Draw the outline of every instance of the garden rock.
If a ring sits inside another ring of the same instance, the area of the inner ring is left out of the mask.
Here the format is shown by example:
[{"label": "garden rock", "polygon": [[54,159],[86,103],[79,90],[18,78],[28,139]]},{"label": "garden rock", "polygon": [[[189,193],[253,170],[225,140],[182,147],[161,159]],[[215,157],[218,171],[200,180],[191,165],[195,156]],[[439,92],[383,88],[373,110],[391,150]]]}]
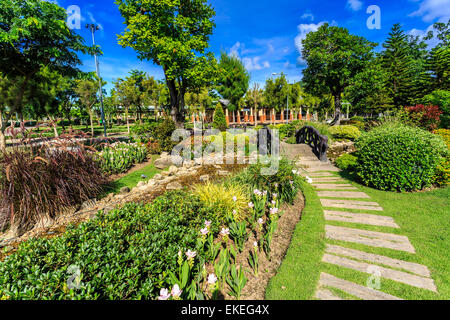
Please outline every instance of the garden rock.
[{"label": "garden rock", "polygon": [[118,194],[123,195],[130,193],[130,191],[131,191],[129,187],[124,187],[120,189],[120,193]]},{"label": "garden rock", "polygon": [[169,169],[169,175],[173,175],[177,173],[178,169],[176,166],[171,166]]},{"label": "garden rock", "polygon": [[138,189],[139,188],[146,186],[146,182],[144,181],[140,181],[137,185]]},{"label": "garden rock", "polygon": [[171,156],[171,162],[174,166],[179,167],[183,166],[183,158],[180,156]]},{"label": "garden rock", "polygon": [[168,157],[164,157],[166,158],[160,157],[162,158],[157,159],[154,164],[156,168],[161,170],[166,168],[169,167],[172,163],[171,159]]},{"label": "garden rock", "polygon": [[154,181],[162,180],[163,178],[164,177],[160,174],[156,174],[153,178]]},{"label": "garden rock", "polygon": [[178,182],[173,182],[171,183],[170,183],[166,186],[166,190],[170,191],[171,190],[178,190],[182,189],[182,185]]}]

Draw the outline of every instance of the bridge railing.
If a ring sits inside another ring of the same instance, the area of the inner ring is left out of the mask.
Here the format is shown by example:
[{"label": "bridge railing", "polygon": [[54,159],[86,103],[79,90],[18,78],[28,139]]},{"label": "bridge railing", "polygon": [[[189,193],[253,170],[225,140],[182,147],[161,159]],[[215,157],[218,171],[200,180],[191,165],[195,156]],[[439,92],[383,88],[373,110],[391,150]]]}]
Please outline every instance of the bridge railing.
[{"label": "bridge railing", "polygon": [[318,157],[320,161],[324,162],[328,161],[327,155],[327,151],[329,147],[328,144],[328,137],[321,135],[317,129],[311,126],[306,126],[296,132],[296,140],[297,144],[307,144],[312,147],[313,153]]}]

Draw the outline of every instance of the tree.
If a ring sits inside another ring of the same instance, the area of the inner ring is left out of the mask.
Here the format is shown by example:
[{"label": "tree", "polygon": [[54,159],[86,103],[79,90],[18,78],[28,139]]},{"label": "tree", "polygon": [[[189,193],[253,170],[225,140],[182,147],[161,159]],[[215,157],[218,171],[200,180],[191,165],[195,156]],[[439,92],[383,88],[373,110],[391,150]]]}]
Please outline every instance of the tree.
[{"label": "tree", "polygon": [[277,111],[281,111],[283,109],[287,107],[287,100],[289,87],[285,76],[282,72],[281,76],[274,79],[272,78],[267,79],[266,82],[264,94],[264,100],[266,104],[271,108],[273,108]]},{"label": "tree", "polygon": [[255,83],[252,88],[247,93],[245,97],[245,101],[247,105],[248,106],[254,109],[254,111],[255,127],[258,123],[258,111],[259,107],[263,104],[264,100],[264,92],[260,87],[259,83]]},{"label": "tree", "polygon": [[370,42],[362,37],[350,34],[347,29],[323,24],[317,31],[308,33],[303,43],[302,55],[307,63],[307,68],[303,70],[303,80],[306,91],[314,95],[331,94],[334,99],[336,117],[334,121],[336,124],[340,124],[341,112],[341,103],[342,95],[345,89],[350,83],[351,79],[364,69],[373,56],[373,49],[377,44]]},{"label": "tree", "polygon": [[442,112],[441,119],[441,127],[444,128],[449,129],[450,125],[450,91],[446,90],[436,90],[422,99],[423,104],[429,105],[438,106]]},{"label": "tree", "polygon": [[221,53],[221,58],[219,63],[220,73],[216,86],[216,88],[221,97],[229,101],[228,110],[233,111],[239,109],[239,102],[246,93],[249,87],[250,76],[241,60],[237,57],[228,55],[223,50]]},{"label": "tree", "polygon": [[180,128],[183,124],[185,108],[184,97],[188,90],[213,84],[217,75],[217,63],[212,53],[207,52],[209,38],[215,26],[213,19],[215,12],[206,0],[148,0],[144,1],[136,0],[116,0],[119,10],[124,18],[127,29],[119,37],[119,44],[125,47],[130,47],[136,50],[140,59],[151,60],[163,68],[167,85],[170,95],[171,116]]},{"label": "tree", "polygon": [[116,103],[120,105],[125,108],[125,113],[127,126],[128,134],[130,134],[129,113],[130,107],[137,99],[140,93],[138,88],[136,85],[135,79],[131,78],[126,78],[125,80],[119,79],[114,83],[115,87],[114,92],[114,96],[116,100]]},{"label": "tree", "polygon": [[413,82],[412,72],[413,60],[411,56],[407,37],[399,24],[395,24],[392,28],[388,38],[383,44],[384,50],[381,54],[382,65],[387,74],[387,86],[389,91],[389,95],[393,102],[394,106],[398,108],[410,104],[411,89]]},{"label": "tree", "polygon": [[99,50],[85,46],[83,38],[68,28],[66,22],[67,12],[57,4],[42,0],[1,0],[0,5],[0,72],[14,83],[16,93],[13,100],[9,102],[8,108],[2,107],[4,119],[1,123],[0,134],[0,149],[5,150],[6,145],[4,135],[5,125],[14,113],[21,112],[24,93],[31,79],[45,66],[52,71],[57,71],[64,74],[77,72],[76,67],[81,63],[76,52],[91,53]]},{"label": "tree", "polygon": [[213,128],[222,131],[224,131],[228,128],[224,112],[221,104],[219,103],[218,103],[215,110],[213,122]]},{"label": "tree", "polygon": [[90,120],[91,132],[92,136],[94,136],[94,130],[93,119],[94,111],[93,107],[98,101],[97,94],[99,90],[99,83],[98,79],[82,79],[77,81],[77,86],[75,90],[81,102],[85,107],[89,115]]}]

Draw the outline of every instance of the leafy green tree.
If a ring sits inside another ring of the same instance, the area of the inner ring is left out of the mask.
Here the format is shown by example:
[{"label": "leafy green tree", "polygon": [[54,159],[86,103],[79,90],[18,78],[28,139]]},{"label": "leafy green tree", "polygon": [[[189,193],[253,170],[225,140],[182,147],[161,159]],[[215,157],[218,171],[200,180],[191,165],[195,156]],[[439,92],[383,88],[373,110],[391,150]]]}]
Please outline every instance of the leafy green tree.
[{"label": "leafy green tree", "polygon": [[216,61],[212,53],[207,52],[209,37],[212,33],[215,26],[213,19],[216,11],[204,0],[116,0],[121,14],[124,18],[127,27],[123,34],[119,35],[119,44],[125,47],[130,47],[137,51],[140,60],[151,60],[163,68],[167,85],[170,95],[170,103],[172,117],[179,127],[183,125],[185,108],[184,97],[186,92],[194,88],[210,85],[215,81],[218,69]]},{"label": "leafy green tree", "polygon": [[76,52],[91,53],[99,50],[85,46],[83,38],[68,28],[66,21],[67,15],[65,10],[56,4],[42,0],[1,0],[0,5],[0,73],[12,80],[16,87],[13,101],[9,102],[8,108],[2,107],[4,119],[1,123],[0,148],[5,150],[4,124],[17,112],[22,112],[24,93],[33,77],[45,66],[52,71],[57,71],[63,74],[76,73],[76,66],[81,63]]},{"label": "leafy green tree", "polygon": [[125,114],[127,126],[128,134],[130,134],[129,112],[132,105],[138,98],[140,92],[136,84],[136,80],[132,78],[128,78],[124,79],[118,79],[114,84],[115,86],[114,91],[114,95],[117,104],[122,106],[125,110]]},{"label": "leafy green tree", "polygon": [[98,100],[97,94],[99,90],[99,80],[95,79],[82,79],[77,81],[77,86],[75,90],[81,102],[84,106],[88,112],[90,121],[91,131],[92,136],[94,136],[94,126],[93,121],[94,111],[94,107]]},{"label": "leafy green tree", "polygon": [[334,122],[339,125],[341,116],[341,106],[342,94],[349,85],[352,78],[367,67],[367,63],[373,58],[373,49],[377,44],[370,42],[362,37],[350,34],[347,29],[326,24],[324,24],[315,32],[310,32],[303,41],[302,57],[307,61],[307,67],[303,72],[303,81],[306,91],[315,95],[331,94],[334,99],[336,117]]},{"label": "leafy green tree", "polygon": [[274,79],[270,78],[266,80],[264,95],[264,100],[267,106],[273,108],[277,111],[281,111],[287,107],[287,100],[289,87],[287,81],[286,77],[282,72],[281,76]]},{"label": "leafy green tree", "polygon": [[213,122],[213,128],[221,131],[225,131],[226,130],[228,126],[227,125],[226,118],[221,104],[219,103],[218,103],[215,110]]},{"label": "leafy green tree", "polygon": [[413,60],[406,35],[399,24],[395,24],[392,28],[388,38],[383,44],[384,50],[381,54],[382,64],[383,68],[387,74],[387,87],[389,91],[389,97],[392,99],[394,106],[398,108],[409,104],[411,100],[411,88],[413,85],[413,74],[412,72]]},{"label": "leafy green tree", "polygon": [[446,129],[450,128],[450,91],[446,90],[437,90],[424,97],[423,98],[421,103],[425,105],[429,105],[438,106],[442,112],[441,119],[441,127]]},{"label": "leafy green tree", "polygon": [[233,111],[239,109],[239,102],[245,95],[249,87],[250,76],[241,60],[237,57],[229,55],[223,51],[221,53],[221,58],[219,63],[220,75],[218,79],[216,88],[221,97],[229,101],[228,110]]},{"label": "leafy green tree", "polygon": [[255,83],[252,88],[248,91],[245,97],[245,103],[251,108],[253,108],[253,112],[254,116],[255,126],[258,124],[258,110],[262,105],[264,102],[264,90],[261,89],[259,84]]}]

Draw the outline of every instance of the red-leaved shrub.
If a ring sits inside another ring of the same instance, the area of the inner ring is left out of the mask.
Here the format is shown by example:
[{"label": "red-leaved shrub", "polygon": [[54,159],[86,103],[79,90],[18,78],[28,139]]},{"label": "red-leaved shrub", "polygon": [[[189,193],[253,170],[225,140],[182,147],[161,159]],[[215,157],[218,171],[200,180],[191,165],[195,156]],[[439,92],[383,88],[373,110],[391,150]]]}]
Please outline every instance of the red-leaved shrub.
[{"label": "red-leaved shrub", "polygon": [[433,106],[429,105],[425,106],[420,104],[415,106],[407,107],[406,110],[409,114],[410,120],[415,124],[420,127],[429,131],[434,131],[439,127],[440,123],[440,117],[443,113],[438,106]]}]

